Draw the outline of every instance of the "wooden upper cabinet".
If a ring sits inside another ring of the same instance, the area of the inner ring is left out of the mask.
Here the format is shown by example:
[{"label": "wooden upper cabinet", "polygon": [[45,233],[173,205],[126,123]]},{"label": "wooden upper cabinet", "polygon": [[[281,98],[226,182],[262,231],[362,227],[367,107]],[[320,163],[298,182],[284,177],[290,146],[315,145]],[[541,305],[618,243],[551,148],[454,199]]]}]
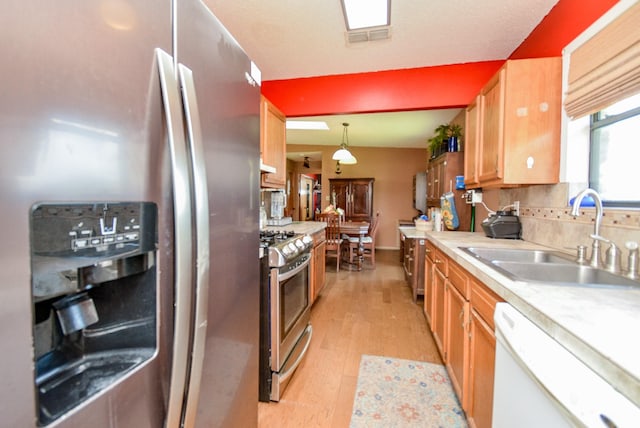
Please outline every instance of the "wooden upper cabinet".
[{"label": "wooden upper cabinet", "polygon": [[469,187],[505,187],[529,184],[547,184],[558,183],[559,177],[561,107],[561,57],[507,60],[502,68],[490,79],[474,102],[467,107],[466,122],[465,184]]},{"label": "wooden upper cabinet", "polygon": [[429,160],[427,171],[427,207],[441,207],[441,196],[450,191],[454,193],[454,200],[459,201],[456,205],[457,213],[459,217],[459,223],[458,231],[466,231],[470,230],[470,221],[471,213],[470,206],[460,200],[465,190],[460,190],[456,189],[456,177],[463,174],[464,168],[465,152],[446,152],[435,158]]},{"label": "wooden upper cabinet", "polygon": [[280,110],[263,96],[261,96],[260,121],[260,155],[263,164],[276,168],[276,173],[261,172],[261,187],[284,188],[286,181],[286,118]]},{"label": "wooden upper cabinet", "polygon": [[497,180],[503,178],[503,164],[504,140],[503,135],[504,125],[504,100],[505,78],[506,70],[504,67],[494,76],[484,88],[480,97],[480,105],[482,113],[482,126],[480,134],[481,145],[479,147],[479,166],[478,176],[480,183],[485,183],[492,180]]},{"label": "wooden upper cabinet", "polygon": [[465,119],[465,128],[464,163],[465,187],[473,187],[479,183],[478,176],[478,144],[480,137],[481,123],[479,103],[480,95],[466,108]]}]

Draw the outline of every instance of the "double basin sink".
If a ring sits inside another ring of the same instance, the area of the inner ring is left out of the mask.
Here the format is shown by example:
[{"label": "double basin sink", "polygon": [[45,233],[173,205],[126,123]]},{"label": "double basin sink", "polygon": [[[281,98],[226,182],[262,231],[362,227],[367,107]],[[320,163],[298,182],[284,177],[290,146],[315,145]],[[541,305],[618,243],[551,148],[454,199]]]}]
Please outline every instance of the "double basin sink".
[{"label": "double basin sink", "polygon": [[493,269],[515,281],[533,283],[544,283],[560,285],[573,285],[603,287],[630,288],[640,289],[640,282],[635,281],[606,271],[578,263],[569,256],[559,252],[543,250],[532,250],[479,247],[458,247],[463,251],[477,259]]}]

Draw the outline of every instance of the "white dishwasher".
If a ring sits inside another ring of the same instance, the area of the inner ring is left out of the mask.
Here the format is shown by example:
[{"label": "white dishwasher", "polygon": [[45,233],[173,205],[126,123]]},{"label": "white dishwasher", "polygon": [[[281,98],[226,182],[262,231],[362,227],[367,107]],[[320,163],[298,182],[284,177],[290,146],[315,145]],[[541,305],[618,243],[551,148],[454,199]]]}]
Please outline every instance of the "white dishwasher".
[{"label": "white dishwasher", "polygon": [[524,428],[589,427],[620,428],[640,426],[640,409],[606,382],[565,348],[507,303],[498,303],[495,312],[496,339],[495,376],[493,410],[493,428]]}]

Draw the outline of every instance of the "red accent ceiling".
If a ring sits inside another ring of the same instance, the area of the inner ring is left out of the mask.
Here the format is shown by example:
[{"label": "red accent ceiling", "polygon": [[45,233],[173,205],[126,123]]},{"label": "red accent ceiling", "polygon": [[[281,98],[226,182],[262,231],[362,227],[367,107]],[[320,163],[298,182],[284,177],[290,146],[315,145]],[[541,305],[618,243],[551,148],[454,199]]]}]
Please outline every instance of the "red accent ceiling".
[{"label": "red accent ceiling", "polygon": [[[504,61],[482,62],[398,70],[269,81],[263,81],[261,92],[288,117],[336,114],[361,113],[462,107],[468,104]],[[557,4],[509,58],[514,59],[561,55],[563,48],[613,6],[619,0],[560,0]]]}]

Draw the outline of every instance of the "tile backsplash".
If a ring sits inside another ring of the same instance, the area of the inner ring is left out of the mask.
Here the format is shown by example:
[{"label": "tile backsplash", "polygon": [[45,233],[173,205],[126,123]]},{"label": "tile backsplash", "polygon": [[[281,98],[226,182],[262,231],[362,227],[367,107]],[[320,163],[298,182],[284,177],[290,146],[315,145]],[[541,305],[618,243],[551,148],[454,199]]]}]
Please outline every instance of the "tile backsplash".
[{"label": "tile backsplash", "polygon": [[[515,201],[520,201],[520,218],[522,225],[522,240],[552,247],[562,251],[575,254],[576,245],[587,245],[589,255],[592,241],[590,237],[594,230],[595,208],[580,208],[581,215],[574,218],[571,214],[571,207],[568,201],[575,194],[570,194],[570,186],[564,182],[556,185],[541,185],[510,189],[502,189],[499,196],[500,206],[505,206],[511,204]],[[640,242],[640,210],[627,210],[613,209],[604,207],[600,234],[606,238],[612,240],[622,251],[622,258],[623,268],[626,268],[626,262],[627,250],[624,244],[629,241]],[[603,249],[608,248],[605,243]]]}]

